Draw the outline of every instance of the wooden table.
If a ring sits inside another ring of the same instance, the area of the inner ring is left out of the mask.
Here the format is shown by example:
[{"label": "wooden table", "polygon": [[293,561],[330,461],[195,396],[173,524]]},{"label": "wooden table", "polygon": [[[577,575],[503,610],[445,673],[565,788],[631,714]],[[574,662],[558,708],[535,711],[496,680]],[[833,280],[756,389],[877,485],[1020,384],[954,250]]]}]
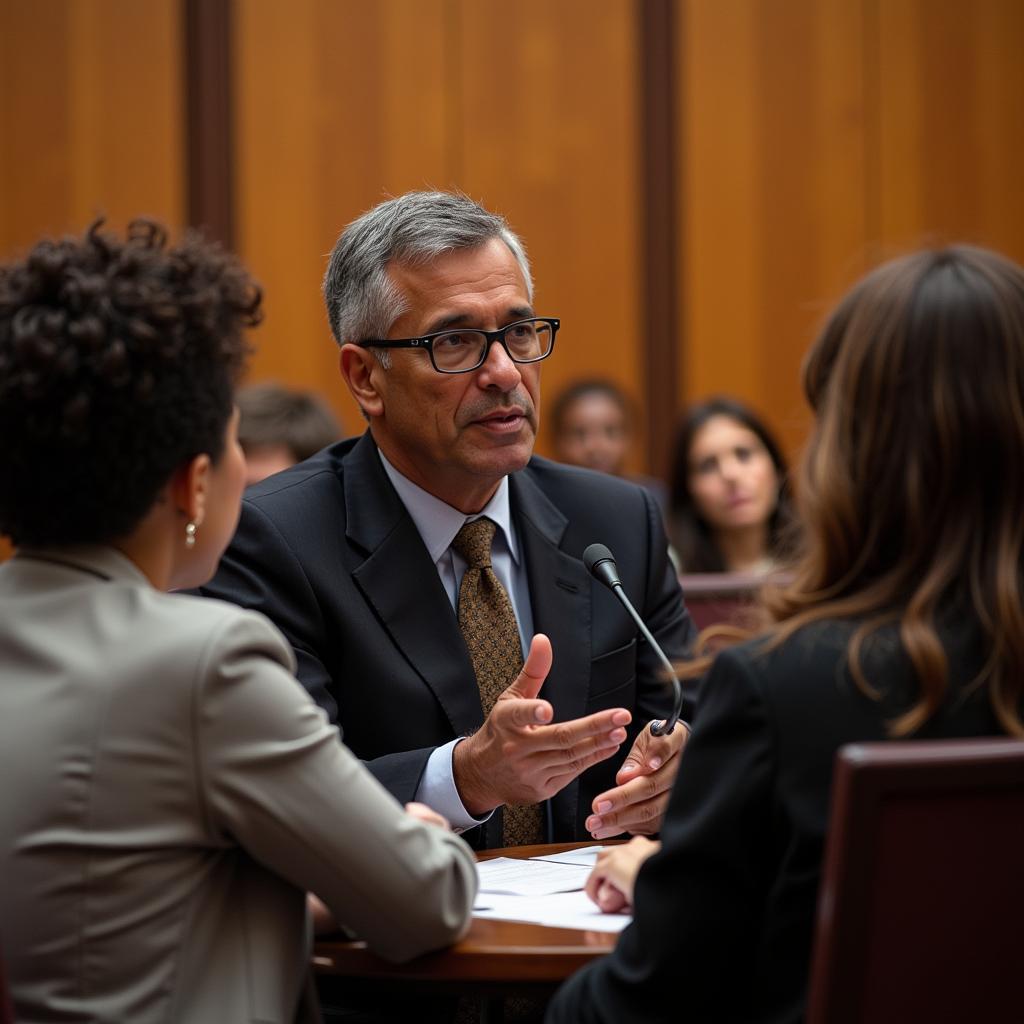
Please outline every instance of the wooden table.
[{"label": "wooden table", "polygon": [[[313,965],[317,972],[349,978],[357,984],[401,983],[439,993],[449,992],[487,996],[505,994],[511,991],[549,994],[571,973],[614,948],[618,934],[549,927],[535,924],[474,918],[466,937],[453,946],[398,965],[383,960],[368,950],[363,942],[324,940],[316,942]],[[591,842],[530,846],[488,851],[478,855],[479,861],[501,856],[526,858],[595,844]]]}]

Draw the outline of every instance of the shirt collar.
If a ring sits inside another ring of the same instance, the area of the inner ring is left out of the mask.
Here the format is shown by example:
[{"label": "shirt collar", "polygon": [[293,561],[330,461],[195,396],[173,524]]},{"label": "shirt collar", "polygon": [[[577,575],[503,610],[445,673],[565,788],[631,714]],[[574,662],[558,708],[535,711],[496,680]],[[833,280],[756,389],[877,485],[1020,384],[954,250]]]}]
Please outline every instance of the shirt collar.
[{"label": "shirt collar", "polygon": [[377,451],[384,469],[420,534],[433,562],[437,563],[450,547],[457,533],[466,522],[485,516],[493,521],[502,535],[514,562],[519,564],[519,553],[511,521],[508,478],[502,478],[495,493],[480,513],[468,516],[423,489],[399,472],[387,459],[378,447]]}]

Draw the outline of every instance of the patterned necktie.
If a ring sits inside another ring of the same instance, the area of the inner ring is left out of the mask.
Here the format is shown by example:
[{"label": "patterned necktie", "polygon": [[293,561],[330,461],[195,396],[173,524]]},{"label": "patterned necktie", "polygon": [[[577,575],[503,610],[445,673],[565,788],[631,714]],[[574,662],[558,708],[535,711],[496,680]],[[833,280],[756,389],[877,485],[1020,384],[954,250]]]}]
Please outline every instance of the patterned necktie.
[{"label": "patterned necktie", "polygon": [[[480,693],[482,708],[485,716],[489,714],[499,696],[513,681],[523,666],[521,639],[513,607],[508,595],[491,566],[491,546],[497,524],[486,518],[480,518],[463,525],[451,546],[468,563],[459,590],[458,619],[470,656]],[[505,805],[503,809],[503,842],[506,847],[544,842],[541,807],[536,805]]]}]

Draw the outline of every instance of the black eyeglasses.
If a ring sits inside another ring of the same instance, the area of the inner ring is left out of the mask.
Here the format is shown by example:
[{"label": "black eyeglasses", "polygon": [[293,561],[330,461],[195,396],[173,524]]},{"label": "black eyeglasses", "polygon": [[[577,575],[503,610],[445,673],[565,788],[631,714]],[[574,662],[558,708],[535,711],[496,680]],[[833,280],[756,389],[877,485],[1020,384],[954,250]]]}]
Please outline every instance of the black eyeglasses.
[{"label": "black eyeglasses", "polygon": [[383,340],[368,340],[357,343],[361,347],[400,348],[426,348],[434,368],[438,372],[452,374],[470,372],[483,365],[493,344],[500,343],[514,363],[533,363],[547,358],[553,350],[555,336],[560,325],[559,318],[531,318],[514,322],[496,331],[468,329],[449,330],[411,339]]}]

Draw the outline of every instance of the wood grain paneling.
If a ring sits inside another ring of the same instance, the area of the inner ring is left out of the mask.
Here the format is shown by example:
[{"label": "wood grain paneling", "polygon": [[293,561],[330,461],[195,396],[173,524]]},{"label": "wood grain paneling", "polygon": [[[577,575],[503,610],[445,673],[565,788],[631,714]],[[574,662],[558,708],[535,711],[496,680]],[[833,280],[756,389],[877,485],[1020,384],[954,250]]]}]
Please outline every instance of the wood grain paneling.
[{"label": "wood grain paneling", "polygon": [[0,257],[22,250],[42,235],[81,229],[101,212],[116,226],[139,214],[153,215],[176,228],[181,222],[184,203],[180,0],[98,0],[91,2],[1,0],[0,5]]},{"label": "wood grain paneling", "polygon": [[[625,0],[559,0],[524,0],[511,5],[501,0],[463,0],[458,104],[462,108],[460,185],[507,217],[527,244],[533,267],[538,312],[562,317],[563,327],[554,356],[544,365],[544,393],[550,401],[565,384],[580,377],[607,376],[637,400],[642,394],[644,343],[639,294],[639,158],[637,21],[633,5]],[[640,454],[631,468],[644,469]],[[540,450],[547,451],[543,432]]]},{"label": "wood grain paneling", "polygon": [[682,334],[686,345],[679,385],[688,400],[727,390],[763,410],[794,454],[809,422],[798,387],[800,361],[823,313],[866,267],[919,244],[960,239],[993,246],[1021,261],[1024,250],[1024,117],[1020,100],[1024,92],[1024,6],[1016,0],[732,0],[680,0],[681,99],[679,122],[684,189],[678,229],[682,258]]},{"label": "wood grain paneling", "polygon": [[240,0],[235,9],[239,155],[238,236],[241,253],[265,285],[267,318],[251,376],[316,388],[331,398],[350,432],[362,425],[336,374],[336,349],[329,338],[319,290],[327,254],[342,226],[386,196],[415,188],[459,188],[506,216],[526,242],[536,275],[538,311],[564,318],[555,357],[544,367],[547,392],[584,373],[609,375],[638,397],[642,360],[637,318],[636,71],[635,11],[629,0],[504,3],[490,0],[392,0],[380,4],[303,0],[284,6],[270,0]]},{"label": "wood grain paneling", "polygon": [[259,349],[251,371],[252,380],[271,379],[316,390],[332,402],[350,433],[364,426],[339,377],[336,346],[329,333],[320,292],[326,258],[340,230],[357,215],[387,196],[415,188],[442,187],[451,182],[450,106],[444,95],[452,56],[445,43],[452,7],[444,0],[395,0],[370,5],[358,0],[297,0],[286,5],[272,0],[239,0],[235,7],[238,168],[237,236],[240,253],[265,286],[266,321],[257,338]]},{"label": "wood grain paneling", "polygon": [[1024,186],[1024,5],[1017,0],[973,0],[969,3],[946,0],[867,0],[868,16],[876,38],[868,69],[876,99],[870,135],[877,178],[877,201],[870,232],[879,256],[925,243],[963,240],[998,248],[1019,261],[1024,259]]},{"label": "wood grain paneling", "polygon": [[824,308],[863,264],[865,219],[862,14],[859,5],[843,0],[780,0],[772,3],[683,0],[679,15],[681,161],[684,186],[679,225],[684,301],[680,316],[686,341],[680,387],[688,402],[717,392],[735,394],[764,412],[790,452],[799,445],[808,419],[800,396],[797,369]]}]

